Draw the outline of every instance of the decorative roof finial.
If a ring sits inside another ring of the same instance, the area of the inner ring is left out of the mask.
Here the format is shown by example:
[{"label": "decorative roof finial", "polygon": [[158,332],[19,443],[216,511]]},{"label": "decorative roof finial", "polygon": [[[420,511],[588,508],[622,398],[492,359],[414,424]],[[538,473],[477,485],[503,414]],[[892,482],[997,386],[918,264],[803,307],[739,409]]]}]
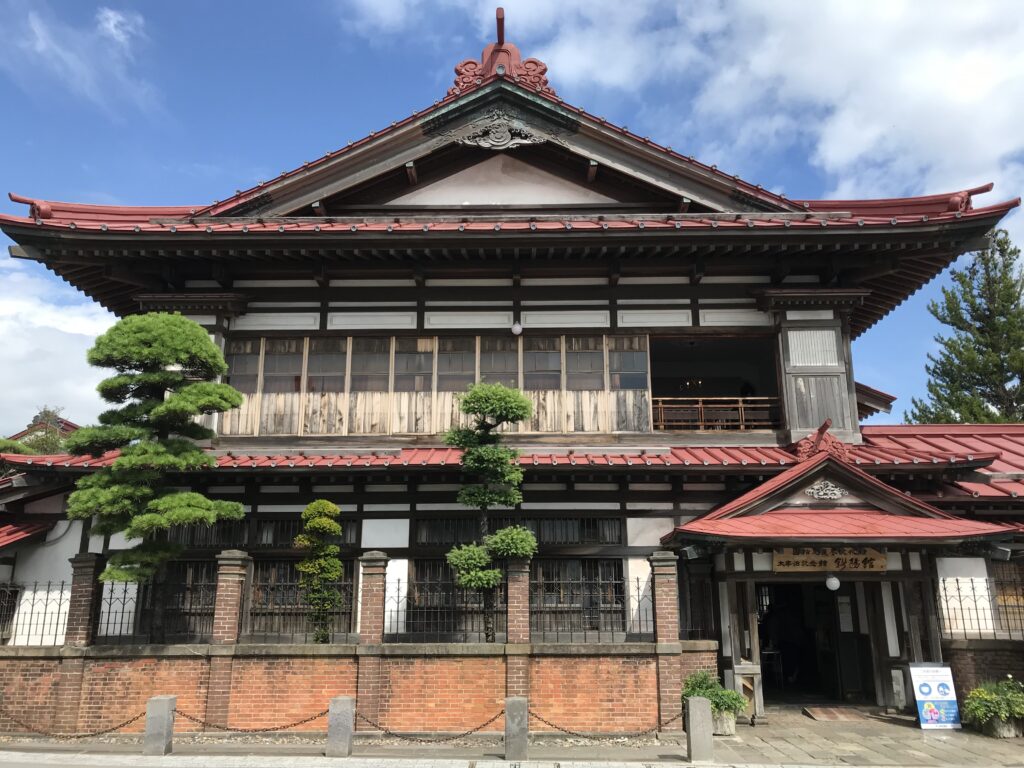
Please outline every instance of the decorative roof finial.
[{"label": "decorative roof finial", "polygon": [[850,447],[828,432],[833,422],[827,418],[817,430],[796,443],[790,450],[795,453],[800,461],[804,461],[814,457],[819,453],[824,452],[838,460],[849,463],[853,460]]},{"label": "decorative roof finial", "polygon": [[496,76],[511,80],[524,87],[554,96],[555,92],[549,85],[546,75],[547,65],[535,58],[522,59],[519,49],[514,44],[506,42],[504,25],[505,15],[503,7],[497,7],[496,12],[496,25],[497,41],[485,47],[480,61],[470,59],[459,63],[455,68],[456,78],[453,86],[448,92],[449,96],[467,92],[480,85],[486,80]]}]

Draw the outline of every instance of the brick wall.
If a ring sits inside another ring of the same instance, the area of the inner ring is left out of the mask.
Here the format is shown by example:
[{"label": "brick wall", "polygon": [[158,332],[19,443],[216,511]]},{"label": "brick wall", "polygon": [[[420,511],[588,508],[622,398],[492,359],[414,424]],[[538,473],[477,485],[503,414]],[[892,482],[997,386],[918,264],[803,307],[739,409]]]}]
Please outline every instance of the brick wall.
[{"label": "brick wall", "polygon": [[[503,708],[505,695],[505,658],[501,656],[482,656],[478,657],[385,657],[383,664],[383,692],[380,716],[382,725],[396,731],[462,731],[476,726],[487,720]],[[487,731],[499,731],[505,727],[500,717]]]},{"label": "brick wall", "polygon": [[[69,659],[61,649],[0,648],[0,684],[4,693],[4,706],[35,727],[64,731],[97,730],[114,724],[142,711],[149,696],[174,693],[183,712],[232,727],[269,727],[303,718],[326,708],[331,696],[356,695],[363,666],[354,646],[220,646],[169,646],[145,656],[130,647],[77,649]],[[541,715],[564,727],[609,732],[635,731],[653,726],[659,717],[659,699],[679,697],[679,682],[690,670],[715,667],[714,643],[682,643],[682,652],[657,654],[653,645],[536,648],[533,655],[524,655],[522,645],[506,656],[503,645],[475,649],[456,645],[392,647],[379,654],[372,647],[370,658],[380,661],[379,722],[389,729],[408,732],[459,732],[481,724],[504,706],[508,663],[528,664],[530,706]],[[658,664],[673,664],[672,691],[659,691]],[[323,731],[327,724],[323,718],[298,728],[307,731]],[[0,718],[0,732],[22,732],[14,723]],[[485,730],[500,733],[504,726],[501,717]],[[178,731],[196,730],[193,724],[179,719]],[[531,729],[546,730],[538,721],[531,721]],[[142,730],[141,720],[130,729]]]},{"label": "brick wall", "polygon": [[[75,729],[81,731],[96,730],[130,718],[145,709],[147,698],[164,693],[178,696],[177,706],[183,711],[200,718],[206,715],[207,690],[209,667],[206,659],[200,658],[171,658],[87,659],[84,666],[83,682]],[[199,730],[196,725],[180,719],[175,728],[181,731]],[[140,721],[125,730],[137,732],[144,730],[144,722]]]},{"label": "brick wall", "polygon": [[[531,660],[531,684],[530,707],[543,717],[561,726],[575,730],[612,732],[641,730],[653,726],[658,720],[657,671],[655,656],[640,656],[536,657]],[[530,719],[531,730],[552,730],[535,719]]]},{"label": "brick wall", "polygon": [[[0,658],[0,690],[3,694],[2,707],[28,724],[43,728],[53,728],[55,717],[58,685],[61,674],[61,660],[56,658]],[[19,732],[24,730],[0,714],[0,732]]]},{"label": "brick wall", "polygon": [[[271,727],[282,723],[296,721],[327,708],[327,703],[334,696],[356,696],[356,663],[354,658],[250,658],[234,658],[232,666],[228,725],[235,727]],[[322,719],[305,726],[304,730],[324,730],[327,722]]]},{"label": "brick wall", "polygon": [[974,687],[982,682],[1003,679],[1008,673],[1019,679],[1024,679],[1024,641],[998,640],[971,640],[969,641],[953,641],[943,645],[943,658],[951,667],[958,696],[961,700]]}]

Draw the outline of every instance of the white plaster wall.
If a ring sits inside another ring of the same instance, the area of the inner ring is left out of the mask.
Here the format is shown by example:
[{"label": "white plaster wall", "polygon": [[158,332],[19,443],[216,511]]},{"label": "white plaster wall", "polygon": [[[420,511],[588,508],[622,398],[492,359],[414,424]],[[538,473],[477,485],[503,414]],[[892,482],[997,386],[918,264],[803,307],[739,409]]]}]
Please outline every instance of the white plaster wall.
[{"label": "white plaster wall", "polygon": [[66,628],[72,569],[69,561],[79,550],[82,522],[65,520],[57,523],[48,533],[44,541],[30,544],[16,550],[12,582],[22,585],[11,628],[10,645],[49,645],[62,643]]},{"label": "white plaster wall", "polygon": [[631,629],[642,632],[654,632],[653,596],[650,564],[646,558],[628,558],[626,562],[626,575],[627,585],[626,596],[631,625]]},{"label": "white plaster wall", "polygon": [[644,518],[627,518],[626,523],[627,546],[647,546],[658,547],[662,536],[671,532],[674,526],[674,518],[642,517]]},{"label": "white plaster wall", "polygon": [[497,153],[491,158],[432,183],[420,186],[405,194],[392,200],[390,204],[447,205],[481,204],[494,205],[527,205],[613,202],[610,198],[589,187],[564,179],[554,174],[535,167],[507,153]]},{"label": "white plaster wall", "polygon": [[28,502],[25,505],[25,513],[34,515],[41,514],[49,514],[58,515],[63,513],[66,494],[59,494]]},{"label": "white plaster wall", "polygon": [[393,559],[388,562],[385,577],[386,586],[384,611],[385,633],[396,633],[405,631],[409,568],[409,561],[405,559]]},{"label": "white plaster wall", "polygon": [[405,548],[409,547],[410,525],[409,519],[364,519],[362,525],[361,546],[365,549],[379,549],[387,552],[387,548]]},{"label": "white plaster wall", "polygon": [[996,618],[993,597],[989,587],[987,561],[983,558],[963,558],[942,557],[936,558],[939,592],[938,608],[941,628],[944,634],[965,638],[991,632],[996,628]]}]

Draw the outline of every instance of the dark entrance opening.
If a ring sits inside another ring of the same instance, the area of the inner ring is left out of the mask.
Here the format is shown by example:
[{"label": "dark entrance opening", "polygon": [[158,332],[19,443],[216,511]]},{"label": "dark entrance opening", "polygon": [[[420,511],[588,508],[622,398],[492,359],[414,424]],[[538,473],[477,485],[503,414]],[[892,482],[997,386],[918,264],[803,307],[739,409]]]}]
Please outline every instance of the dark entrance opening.
[{"label": "dark entrance opening", "polygon": [[766,703],[805,703],[819,701],[861,703],[874,703],[874,697],[870,639],[858,617],[857,594],[853,583],[844,581],[837,592],[829,591],[822,582],[784,583],[765,583],[757,585],[761,669]]}]

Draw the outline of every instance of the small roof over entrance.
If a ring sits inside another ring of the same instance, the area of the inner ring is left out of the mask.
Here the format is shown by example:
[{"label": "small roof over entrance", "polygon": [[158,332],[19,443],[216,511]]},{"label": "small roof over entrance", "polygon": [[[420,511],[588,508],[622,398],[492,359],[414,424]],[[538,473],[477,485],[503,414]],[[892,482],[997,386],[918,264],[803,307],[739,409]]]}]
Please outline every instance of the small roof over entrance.
[{"label": "small roof over entrance", "polygon": [[829,452],[821,451],[755,488],[701,517],[681,525],[661,540],[665,545],[694,539],[776,544],[786,541],[805,543],[952,544],[967,540],[1010,537],[1015,533],[1012,527],[957,517],[903,493]]}]

